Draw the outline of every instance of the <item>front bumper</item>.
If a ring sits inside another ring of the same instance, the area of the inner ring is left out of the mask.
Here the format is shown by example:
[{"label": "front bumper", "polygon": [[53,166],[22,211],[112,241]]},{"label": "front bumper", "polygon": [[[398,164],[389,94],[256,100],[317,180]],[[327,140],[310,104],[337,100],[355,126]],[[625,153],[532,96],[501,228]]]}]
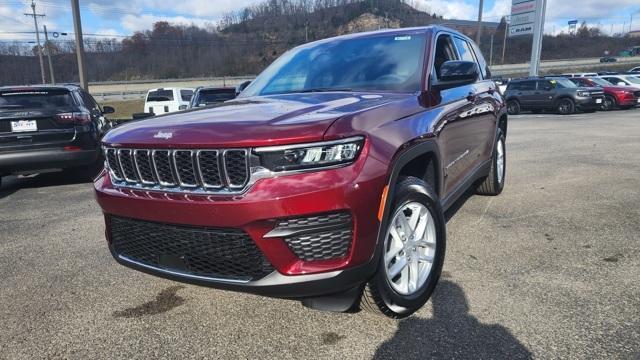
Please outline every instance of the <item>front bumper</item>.
[{"label": "front bumper", "polygon": [[[105,171],[95,181],[96,197],[105,215],[160,223],[212,228],[228,228],[239,229],[247,233],[276,271],[258,280],[241,283],[217,278],[194,276],[164,268],[150,266],[121,256],[114,251],[108,231],[107,235],[112,253],[119,263],[144,272],[179,281],[218,288],[288,298],[296,298],[331,294],[354,288],[369,278],[375,270],[378,259],[374,256],[380,223],[376,217],[382,191],[386,181],[386,168],[364,152],[354,164],[340,168],[259,180],[243,195],[208,195],[158,192],[114,186]],[[321,214],[336,211],[350,212],[353,223],[353,235],[351,245],[346,256],[337,259],[306,261],[296,256],[283,239],[266,235],[275,229],[277,220],[287,218]]]},{"label": "front bumper", "polygon": [[592,97],[580,97],[576,98],[576,106],[581,110],[596,110],[601,108],[604,101],[604,96],[594,96]]},{"label": "front bumper", "polygon": [[33,171],[55,169],[61,169],[92,164],[98,160],[100,154],[100,150],[65,150],[62,148],[51,148],[45,149],[18,151],[4,153],[0,153],[0,173],[6,173],[26,171]]}]

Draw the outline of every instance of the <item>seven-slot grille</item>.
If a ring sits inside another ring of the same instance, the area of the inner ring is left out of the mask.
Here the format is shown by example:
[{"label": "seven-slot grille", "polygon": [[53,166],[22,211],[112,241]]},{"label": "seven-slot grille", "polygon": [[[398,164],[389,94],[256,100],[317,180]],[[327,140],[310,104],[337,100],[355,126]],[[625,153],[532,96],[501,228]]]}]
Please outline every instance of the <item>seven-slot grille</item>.
[{"label": "seven-slot grille", "polygon": [[249,180],[249,151],[245,149],[208,150],[190,150],[186,149],[172,150],[128,149],[107,148],[105,152],[107,166],[116,185],[167,190],[217,192],[237,192],[245,188]]}]

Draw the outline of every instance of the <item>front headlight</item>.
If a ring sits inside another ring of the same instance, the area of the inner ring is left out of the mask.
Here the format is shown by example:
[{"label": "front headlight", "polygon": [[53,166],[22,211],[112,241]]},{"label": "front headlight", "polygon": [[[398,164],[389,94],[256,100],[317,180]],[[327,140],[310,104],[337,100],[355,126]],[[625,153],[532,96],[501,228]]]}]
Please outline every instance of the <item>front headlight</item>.
[{"label": "front headlight", "polygon": [[294,171],[298,170],[315,169],[347,164],[356,160],[362,149],[364,142],[364,137],[354,137],[340,140],[307,144],[303,144],[257,148],[253,150],[259,157],[261,166],[273,172]]}]

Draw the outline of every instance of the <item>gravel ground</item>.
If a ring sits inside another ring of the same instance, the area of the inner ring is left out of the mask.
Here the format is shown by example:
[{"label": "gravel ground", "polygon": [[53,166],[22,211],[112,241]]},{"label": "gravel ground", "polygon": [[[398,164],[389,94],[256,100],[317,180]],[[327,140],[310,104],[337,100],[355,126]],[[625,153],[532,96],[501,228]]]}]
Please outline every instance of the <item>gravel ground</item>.
[{"label": "gravel ground", "polygon": [[102,217],[93,197],[91,183],[70,181],[61,174],[46,174],[27,179],[5,178],[0,201],[0,358],[15,359],[52,358],[223,358],[339,358],[343,359],[386,358],[563,358],[640,359],[640,110],[561,117],[554,115],[524,115],[509,118],[507,187],[500,197],[472,196],[459,203],[459,211],[448,213],[448,245],[443,278],[430,302],[415,316],[398,322],[363,313],[339,314],[308,310],[298,303],[185,285],[157,278],[122,267],[112,260],[105,244]]}]

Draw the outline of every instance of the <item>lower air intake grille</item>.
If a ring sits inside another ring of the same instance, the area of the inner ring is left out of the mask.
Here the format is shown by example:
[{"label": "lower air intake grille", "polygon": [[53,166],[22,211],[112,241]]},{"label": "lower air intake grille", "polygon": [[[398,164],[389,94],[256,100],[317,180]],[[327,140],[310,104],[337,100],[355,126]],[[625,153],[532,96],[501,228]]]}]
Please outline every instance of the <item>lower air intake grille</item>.
[{"label": "lower air intake grille", "polygon": [[274,237],[282,237],[292,252],[300,259],[306,261],[312,261],[336,259],[344,257],[347,255],[351,246],[353,235],[353,227],[351,214],[347,212],[337,212],[303,217],[291,218],[278,221],[275,229],[270,233]]},{"label": "lower air intake grille", "polygon": [[112,216],[110,220],[110,229],[112,246],[116,254],[148,266],[189,275],[228,280],[245,281],[259,280],[275,270],[249,236],[240,229],[223,229],[174,225],[136,220]]},{"label": "lower air intake grille", "polygon": [[336,259],[343,257],[347,254],[351,243],[352,233],[351,229],[347,230],[338,230],[326,232],[309,234],[285,239],[289,247],[300,259],[307,261]]}]

